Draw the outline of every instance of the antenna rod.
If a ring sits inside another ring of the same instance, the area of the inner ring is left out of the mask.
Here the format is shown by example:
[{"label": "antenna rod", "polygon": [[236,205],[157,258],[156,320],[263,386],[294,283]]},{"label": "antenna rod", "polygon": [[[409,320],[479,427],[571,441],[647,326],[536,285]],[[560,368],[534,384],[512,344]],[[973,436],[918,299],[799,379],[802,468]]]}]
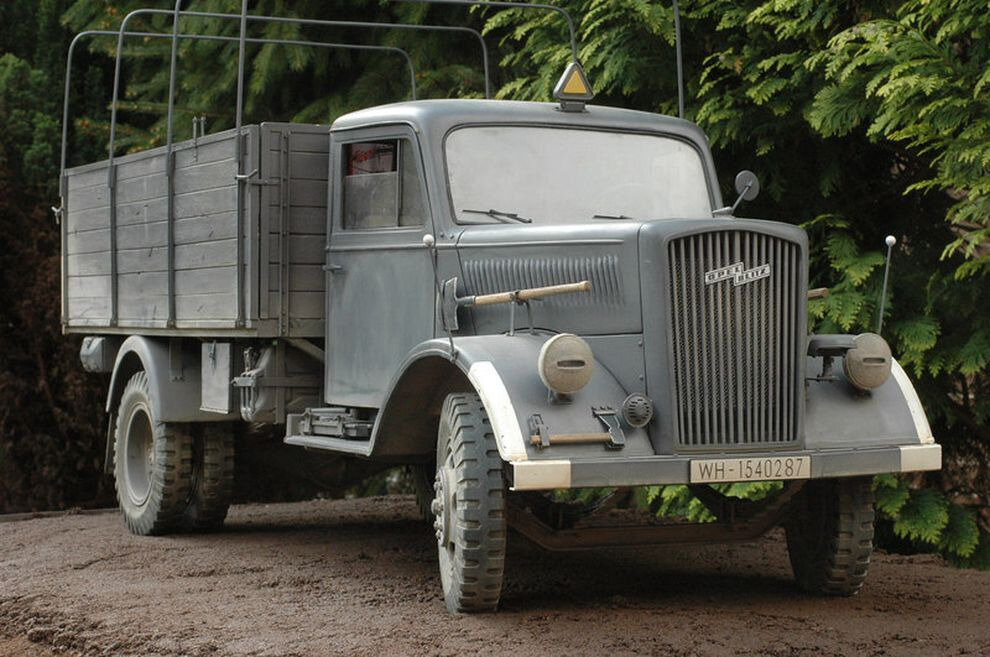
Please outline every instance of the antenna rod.
[{"label": "antenna rod", "polygon": [[675,35],[676,63],[678,92],[678,114],[679,118],[683,119],[685,115],[685,99],[683,77],[682,42],[681,35],[680,14],[677,0],[672,0]]},{"label": "antenna rod", "polygon": [[879,313],[877,325],[877,334],[881,334],[883,322],[885,302],[886,298],[890,265],[892,253],[892,248],[896,243],[896,238],[892,235],[888,235],[885,239],[885,243],[887,247],[887,252],[880,300]]}]

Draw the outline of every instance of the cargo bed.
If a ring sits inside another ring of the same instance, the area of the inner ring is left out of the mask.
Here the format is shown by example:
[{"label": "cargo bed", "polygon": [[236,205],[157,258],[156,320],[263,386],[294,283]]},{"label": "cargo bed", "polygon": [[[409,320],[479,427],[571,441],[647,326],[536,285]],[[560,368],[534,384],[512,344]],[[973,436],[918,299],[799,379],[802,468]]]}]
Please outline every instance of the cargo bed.
[{"label": "cargo bed", "polygon": [[[172,184],[168,182],[165,147],[115,158],[110,172],[107,160],[66,170],[64,184],[62,271],[62,321],[65,332],[108,333],[180,334],[187,331],[213,335],[324,337],[324,269],[328,188],[329,127],[306,124],[266,123],[242,127],[242,171],[247,177],[239,183],[234,130],[174,144]],[[239,204],[241,208],[241,237],[237,235]]]}]

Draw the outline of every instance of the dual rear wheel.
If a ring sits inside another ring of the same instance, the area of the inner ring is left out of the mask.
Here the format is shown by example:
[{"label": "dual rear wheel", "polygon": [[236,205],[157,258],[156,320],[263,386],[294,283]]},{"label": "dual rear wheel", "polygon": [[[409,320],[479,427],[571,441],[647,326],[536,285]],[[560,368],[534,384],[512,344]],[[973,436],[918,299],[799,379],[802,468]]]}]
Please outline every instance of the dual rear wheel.
[{"label": "dual rear wheel", "polygon": [[234,447],[232,431],[228,425],[205,423],[196,426],[161,422],[144,371],[133,375],[124,388],[118,410],[114,435],[114,469],[117,498],[127,526],[132,533],[142,535],[215,530],[222,526],[232,497],[234,472]]}]

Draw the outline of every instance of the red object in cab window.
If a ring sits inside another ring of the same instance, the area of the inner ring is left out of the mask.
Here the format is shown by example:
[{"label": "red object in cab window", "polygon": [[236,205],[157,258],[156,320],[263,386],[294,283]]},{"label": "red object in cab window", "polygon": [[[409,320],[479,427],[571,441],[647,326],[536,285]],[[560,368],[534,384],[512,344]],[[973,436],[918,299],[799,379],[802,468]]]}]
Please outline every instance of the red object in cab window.
[{"label": "red object in cab window", "polygon": [[387,141],[385,142],[363,142],[350,144],[346,146],[347,164],[347,176],[392,172],[396,171],[396,159],[395,155],[396,141]]}]

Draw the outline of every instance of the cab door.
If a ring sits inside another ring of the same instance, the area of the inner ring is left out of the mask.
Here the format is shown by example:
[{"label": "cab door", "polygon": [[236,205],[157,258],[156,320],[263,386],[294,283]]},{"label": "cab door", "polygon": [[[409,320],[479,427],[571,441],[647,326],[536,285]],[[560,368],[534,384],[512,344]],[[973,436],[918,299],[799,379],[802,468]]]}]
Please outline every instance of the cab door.
[{"label": "cab door", "polygon": [[380,408],[389,384],[411,347],[433,337],[435,288],[430,252],[423,244],[423,236],[431,230],[422,156],[415,133],[404,125],[333,134],[332,143],[332,206],[327,254],[327,336],[326,401],[333,405]]}]

